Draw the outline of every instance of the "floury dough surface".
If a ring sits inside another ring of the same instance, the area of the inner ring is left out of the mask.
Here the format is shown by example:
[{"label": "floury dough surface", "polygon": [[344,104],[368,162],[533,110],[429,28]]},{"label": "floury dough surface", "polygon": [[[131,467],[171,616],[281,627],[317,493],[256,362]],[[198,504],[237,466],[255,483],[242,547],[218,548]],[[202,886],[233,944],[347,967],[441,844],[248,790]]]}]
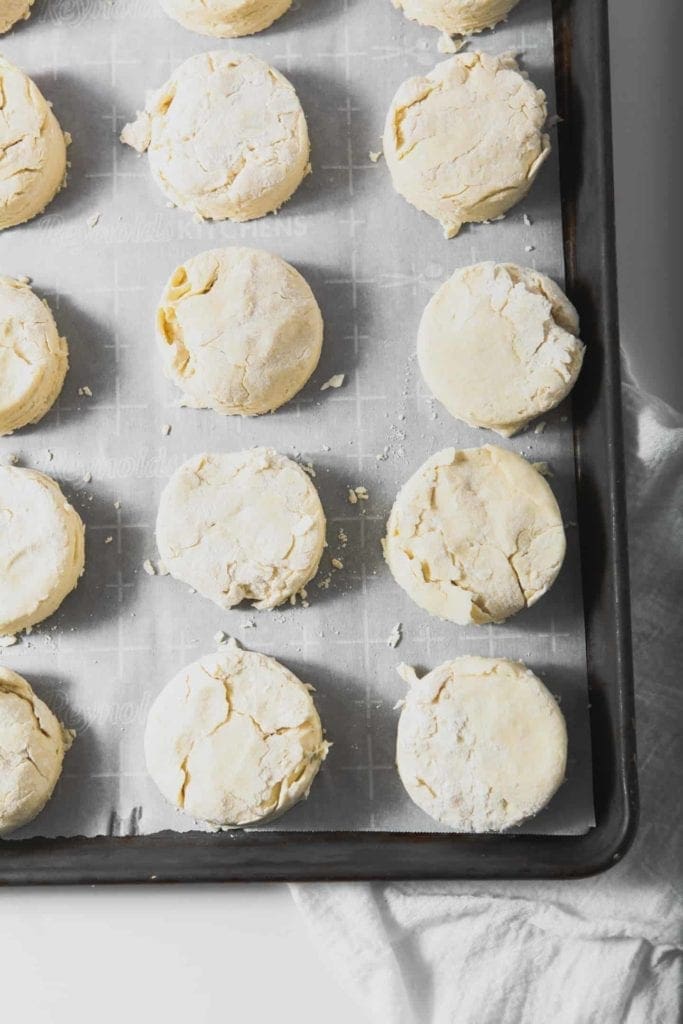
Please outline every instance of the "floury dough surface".
[{"label": "floury dough surface", "polygon": [[84,567],[84,527],[79,515],[67,501],[56,482],[40,472],[11,466],[0,466],[0,635],[12,635],[43,620],[56,611],[66,596],[75,588]]},{"label": "floury dough surface", "polygon": [[145,753],[149,773],[167,801],[199,821],[218,827],[242,826],[267,821],[282,814],[307,795],[327,751],[319,717],[308,688],[273,657],[240,649],[232,641],[214,655],[208,655],[183,669],[161,692],[150,710],[145,736]]},{"label": "floury dough surface", "polygon": [[173,18],[186,28],[192,31],[219,38],[230,38],[246,36],[259,32],[267,28],[287,11],[291,5],[292,0],[160,0],[162,8]]},{"label": "floury dough surface", "polygon": [[521,73],[512,54],[495,56],[479,52],[466,52],[438,64],[429,74],[408,79],[399,88],[388,111],[382,147],[395,189],[415,207],[440,222],[447,238],[457,235],[464,223],[492,220],[504,214],[526,195],[550,150],[549,137],[543,130],[547,118],[546,95]]},{"label": "floury dough surface", "polygon": [[462,625],[498,622],[535,603],[550,588],[560,569],[565,555],[565,536],[560,510],[547,482],[533,466],[517,454],[489,445],[466,450],[446,449],[429,458],[400,490],[389,518],[384,546],[385,558],[395,578],[412,599],[431,614]]},{"label": "floury dough surface", "polygon": [[269,448],[255,448],[245,452],[196,455],[175,472],[162,493],[157,521],[157,545],[168,572],[226,609],[249,599],[257,609],[273,609],[301,591],[316,573],[325,542],[325,518],[318,494],[309,477],[296,463]]},{"label": "floury dough surface", "polygon": [[533,419],[551,410],[569,394],[578,376],[585,349],[578,337],[579,325],[577,312],[556,283],[541,273],[511,264],[487,262],[459,269],[438,290],[424,310],[418,334],[418,357],[422,375],[433,394],[452,415],[474,426],[492,429],[506,437],[515,434]]},{"label": "floury dough surface", "polygon": [[34,0],[2,0],[0,7],[0,34],[7,32],[18,22],[29,18]]},{"label": "floury dough surface", "polygon": [[225,52],[199,54],[186,60],[160,89],[153,93],[137,120],[125,127],[120,139],[141,153],[147,151],[153,177],[166,196],[177,206],[205,219],[248,221],[275,211],[292,195],[310,169],[308,132],[305,117],[293,86],[279,72],[254,56]]},{"label": "floury dough surface", "polygon": [[42,212],[65,182],[67,140],[51,108],[35,84],[19,69],[0,56],[0,230],[23,223]]},{"label": "floury dough surface", "polygon": [[0,837],[7,835],[36,817],[48,801],[61,774],[64,755],[71,745],[73,735],[63,728],[55,716],[43,701],[38,698],[27,681],[15,672],[0,666]]},{"label": "floury dough surface", "polygon": [[437,28],[451,35],[463,35],[491,28],[504,19],[520,0],[392,0],[394,6],[400,10],[410,19],[424,25]]},{"label": "floury dough surface", "polygon": [[52,314],[47,304],[39,299],[25,283],[0,275],[0,435],[5,435],[28,424],[36,423],[49,411],[60,393],[68,366],[68,347],[65,339],[60,337]]},{"label": "floury dough surface", "polygon": [[520,663],[498,658],[462,657],[441,665],[420,679],[403,665],[403,671],[411,683],[401,712],[397,741],[397,765],[403,783],[412,800],[434,819],[459,832],[497,832],[512,827],[535,815],[547,804],[564,780],[567,760],[567,732],[564,718],[554,697],[533,673]]},{"label": "floury dough surface", "polygon": [[322,346],[323,322],[319,307],[307,282],[295,269],[278,256],[262,250],[234,247],[205,252],[189,259],[173,273],[162,296],[157,314],[157,332],[165,374],[184,392],[183,405],[212,409],[223,414],[251,416],[273,411],[293,397],[301,389],[317,366]]}]

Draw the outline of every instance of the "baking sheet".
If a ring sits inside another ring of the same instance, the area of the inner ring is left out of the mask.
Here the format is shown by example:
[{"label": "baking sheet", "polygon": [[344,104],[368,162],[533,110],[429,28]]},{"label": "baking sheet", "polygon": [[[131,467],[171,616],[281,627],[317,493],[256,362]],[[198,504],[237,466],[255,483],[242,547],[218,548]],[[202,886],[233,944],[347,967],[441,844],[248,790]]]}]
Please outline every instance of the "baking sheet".
[{"label": "baking sheet", "polygon": [[[421,312],[432,293],[455,267],[483,259],[513,260],[563,279],[557,154],[548,161],[528,198],[500,222],[467,228],[453,241],[393,192],[384,162],[373,163],[390,99],[402,80],[445,59],[436,49],[438,33],[409,23],[385,0],[302,0],[269,31],[251,39],[215,43],[187,32],[163,15],[152,0],[38,0],[34,18],[0,42],[1,51],[35,78],[73,139],[69,185],[39,220],[0,235],[0,273],[30,276],[37,292],[47,298],[70,345],[71,369],[58,405],[39,425],[0,441],[0,456],[55,475],[88,527],[86,574],[58,613],[1,655],[3,663],[26,675],[64,722],[78,733],[53,799],[41,816],[16,837],[145,833],[196,826],[168,807],[145,773],[142,739],[147,710],[162,685],[183,665],[214,648],[217,631],[236,636],[245,646],[274,655],[317,688],[316,701],[333,747],[307,801],[268,828],[279,830],[441,831],[406,797],[394,767],[395,705],[406,689],[394,668],[402,660],[426,670],[464,652],[522,658],[560,699],[569,727],[568,779],[545,812],[521,830],[533,833],[582,834],[594,824],[583,615],[575,505],[573,446],[568,404],[545,417],[545,429],[506,441],[456,422],[429,398],[416,366],[413,345]],[[383,564],[379,542],[395,492],[428,455],[447,445],[472,446],[491,441],[548,464],[567,527],[568,555],[558,583],[539,604],[502,625],[466,629],[431,618],[408,599]],[[180,61],[209,48],[252,52],[280,69],[294,83],[308,118],[314,172],[279,214],[244,225],[199,223],[183,211],[170,209],[149,176],[147,163],[117,141],[120,129]],[[152,326],[156,301],[169,274],[183,259],[206,248],[233,243],[275,250],[306,275],[325,317],[325,345],[319,369],[299,397],[272,416],[245,421],[177,407],[179,394],[161,375]],[[156,557],[153,528],[160,491],[175,466],[197,451],[238,449],[264,443],[311,465],[328,518],[328,546],[318,577],[308,588],[309,606],[255,613],[248,606],[226,613],[170,577],[149,577],[141,564]],[[488,52],[514,51],[553,105],[551,0],[524,0],[506,25],[476,40]],[[321,384],[337,372],[346,374],[342,389],[320,391]],[[348,487],[366,486],[370,500],[349,504]],[[397,622],[403,638],[395,650],[387,642]]]}]

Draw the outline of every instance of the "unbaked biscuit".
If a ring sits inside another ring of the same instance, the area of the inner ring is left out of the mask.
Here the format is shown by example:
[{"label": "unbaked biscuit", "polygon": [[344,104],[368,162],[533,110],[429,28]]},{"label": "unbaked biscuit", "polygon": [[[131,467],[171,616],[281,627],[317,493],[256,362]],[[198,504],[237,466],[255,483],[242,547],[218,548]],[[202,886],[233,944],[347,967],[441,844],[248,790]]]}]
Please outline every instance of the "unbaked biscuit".
[{"label": "unbaked biscuit", "polygon": [[293,0],[160,0],[161,5],[168,14],[186,28],[202,34],[219,38],[231,38],[247,36],[261,31],[267,28],[287,11]]},{"label": "unbaked biscuit", "polygon": [[292,195],[310,169],[308,129],[295,89],[279,72],[254,56],[215,51],[186,59],[163,86],[152,95],[137,120],[124,128],[121,139],[141,153],[147,151],[154,179],[173,204],[206,219],[248,221],[277,210]]},{"label": "unbaked biscuit", "polygon": [[0,4],[0,34],[7,32],[18,22],[29,18],[34,0],[2,0],[2,4]]},{"label": "unbaked biscuit", "polygon": [[232,642],[215,654],[204,657],[183,669],[161,691],[150,711],[145,734],[145,752],[148,771],[165,798],[176,807],[200,821],[216,827],[238,827],[273,820],[306,796],[327,752],[321,723],[308,687],[272,657],[240,649]]},{"label": "unbaked biscuit", "polygon": [[450,35],[463,35],[478,32],[493,27],[505,18],[520,0],[392,0],[394,6],[400,10],[410,19],[424,25],[437,28]]},{"label": "unbaked biscuit", "polygon": [[183,391],[183,405],[211,409],[223,414],[253,416],[273,411],[293,397],[302,388],[319,363],[324,326],[320,310],[308,283],[295,269],[279,257],[263,250],[233,247],[200,253],[175,270],[162,295],[156,318],[157,332],[165,374]]},{"label": "unbaked biscuit", "polygon": [[447,238],[456,235],[464,223],[488,221],[501,216],[526,195],[550,150],[549,136],[543,130],[547,118],[546,95],[522,74],[513,56],[506,54],[498,56],[467,51],[437,65],[429,74],[408,79],[400,86],[392,102],[385,125],[383,150],[395,189],[413,205],[439,221]]},{"label": "unbaked biscuit", "polygon": [[49,477],[36,471],[10,466],[0,466],[0,635],[15,634],[43,620],[55,612],[65,598],[76,586],[84,567],[84,526],[77,512],[66,500],[57,483]]},{"label": "unbaked biscuit", "polygon": [[418,359],[422,374],[430,390],[452,415],[474,426],[492,429],[504,436],[511,436],[536,417],[554,408],[570,393],[581,368],[585,348],[577,336],[579,328],[577,312],[558,286],[549,278],[533,270],[510,264],[483,263],[459,269],[439,288],[424,310],[418,333]]},{"label": "unbaked biscuit", "polygon": [[560,510],[548,483],[533,466],[517,454],[489,445],[466,450],[446,449],[429,458],[406,483],[397,496],[387,524],[387,535],[383,542],[385,558],[397,582],[418,605],[434,615],[463,625],[499,622],[536,602],[550,587],[559,573],[565,554],[565,535]]},{"label": "unbaked biscuit", "polygon": [[257,609],[272,609],[300,592],[317,572],[325,541],[325,516],[315,487],[307,474],[294,462],[269,448],[255,448],[244,452],[198,455],[184,463],[172,476],[161,495],[156,531],[159,552],[168,571],[225,609],[249,599]]},{"label": "unbaked biscuit", "polygon": [[66,340],[59,335],[53,316],[46,302],[40,300],[25,283],[0,275],[0,435],[6,435],[26,425],[38,422],[50,409],[60,393],[68,366],[68,349]]},{"label": "unbaked biscuit", "polygon": [[44,702],[39,699],[25,679],[7,668],[0,667],[0,836],[5,836],[34,819],[47,803],[61,774],[64,755],[71,745],[74,734],[64,728]]},{"label": "unbaked biscuit", "polygon": [[67,140],[50,106],[31,79],[4,58],[0,57],[0,98],[1,102],[0,131],[0,230],[20,224],[42,212],[65,182]]},{"label": "unbaked biscuit", "polygon": [[550,800],[564,780],[567,756],[567,732],[564,718],[555,699],[539,679],[521,663],[498,658],[462,657],[445,663],[419,679],[410,669],[410,685],[400,716],[397,741],[397,765],[402,782],[413,801],[431,817],[459,832],[498,832],[518,824],[538,813]]}]

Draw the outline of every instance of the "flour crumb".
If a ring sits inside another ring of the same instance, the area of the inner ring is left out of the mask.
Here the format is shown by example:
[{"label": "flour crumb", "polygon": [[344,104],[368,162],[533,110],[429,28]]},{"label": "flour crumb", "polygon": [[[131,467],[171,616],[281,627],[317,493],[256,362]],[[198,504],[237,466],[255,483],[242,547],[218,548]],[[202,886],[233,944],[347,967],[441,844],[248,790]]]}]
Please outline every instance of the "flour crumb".
[{"label": "flour crumb", "polygon": [[323,391],[330,389],[338,389],[343,385],[345,378],[345,374],[341,373],[334,375],[321,385],[320,390]]},{"label": "flour crumb", "polygon": [[387,645],[391,648],[396,648],[402,640],[402,623],[396,623],[393,627],[391,632],[387,640]]},{"label": "flour crumb", "polygon": [[358,504],[358,497],[354,489],[349,488],[347,498],[349,503],[353,505]]},{"label": "flour crumb", "polygon": [[227,635],[224,631],[220,630],[214,634],[214,641],[218,644],[222,644],[228,639]]},{"label": "flour crumb", "polygon": [[526,247],[525,245],[525,252],[530,253],[534,251],[535,250],[535,246],[531,245],[527,245]]},{"label": "flour crumb", "polygon": [[87,471],[83,474],[82,481],[86,484],[91,482],[92,480],[92,473],[88,471]]},{"label": "flour crumb", "polygon": [[379,161],[383,154],[382,151],[370,151],[368,155],[371,162],[375,164]]},{"label": "flour crumb", "polygon": [[525,225],[525,226],[530,227],[532,226],[533,222],[531,218],[528,214],[525,213],[523,217],[523,221]]},{"label": "flour crumb", "polygon": [[543,433],[546,429],[547,425],[546,421],[539,421],[534,428],[534,433],[539,435]]},{"label": "flour crumb", "polygon": [[162,435],[166,436],[170,435],[171,431],[172,428],[170,424],[167,423],[162,425],[161,430]]},{"label": "flour crumb", "polygon": [[317,474],[313,465],[311,462],[307,462],[303,463],[299,463],[304,472],[308,474],[311,478],[315,478]]},{"label": "flour crumb", "polygon": [[337,557],[333,557],[331,560],[331,564],[335,570],[343,570],[344,566],[343,562]]},{"label": "flour crumb", "polygon": [[91,388],[87,385],[78,388],[78,395],[82,397],[90,397],[88,398],[94,397]]},{"label": "flour crumb", "polygon": [[454,54],[459,52],[462,48],[466,40],[462,37],[455,39],[446,32],[444,30],[441,34],[437,42],[437,49],[439,53],[446,54]]},{"label": "flour crumb", "polygon": [[369,494],[367,490],[364,486],[357,486],[353,489],[358,500],[363,501],[369,500]]},{"label": "flour crumb", "polygon": [[101,217],[101,212],[95,212],[87,218],[86,222],[87,226],[91,229],[95,228],[99,222]]},{"label": "flour crumb", "polygon": [[348,536],[342,527],[338,532],[338,539],[343,549],[347,546],[348,540]]},{"label": "flour crumb", "polygon": [[254,620],[250,619],[242,623],[240,628],[247,629],[256,628],[256,624]]},{"label": "flour crumb", "polygon": [[121,509],[121,501],[117,499],[117,500],[114,501],[113,505],[114,509],[119,510]]},{"label": "flour crumb", "polygon": [[146,574],[150,576],[156,576],[156,570],[153,564],[150,559],[146,559],[143,563],[142,567]]},{"label": "flour crumb", "polygon": [[105,538],[104,544],[105,542],[105,545],[108,545],[112,543],[114,539],[112,535],[110,535]]},{"label": "flour crumb", "polygon": [[18,637],[15,635],[5,635],[0,637],[0,648],[6,648],[10,647],[14,645],[18,642]]}]

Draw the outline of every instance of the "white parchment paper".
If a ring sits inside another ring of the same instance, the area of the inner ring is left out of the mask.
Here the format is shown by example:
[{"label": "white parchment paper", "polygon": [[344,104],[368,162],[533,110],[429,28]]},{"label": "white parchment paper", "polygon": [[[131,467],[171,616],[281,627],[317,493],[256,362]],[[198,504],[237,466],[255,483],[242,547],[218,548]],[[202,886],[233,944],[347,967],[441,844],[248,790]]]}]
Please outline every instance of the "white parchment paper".
[{"label": "white parchment paper", "polygon": [[[401,659],[425,670],[464,652],[522,658],[561,700],[570,730],[568,779],[550,805],[525,832],[582,833],[594,823],[583,616],[576,523],[572,430],[568,405],[546,418],[546,430],[505,441],[457,422],[429,399],[413,358],[417,325],[429,296],[456,266],[491,258],[532,265],[562,281],[563,267],[557,154],[546,164],[529,198],[500,222],[465,228],[457,239],[445,241],[437,224],[395,195],[384,163],[368,159],[378,149],[386,110],[400,81],[445,59],[437,50],[438,33],[409,23],[387,0],[302,0],[269,31],[248,40],[215,43],[186,31],[163,15],[154,0],[38,0],[33,18],[0,41],[0,51],[35,78],[73,139],[69,185],[39,220],[0,235],[0,273],[30,276],[37,292],[47,298],[70,345],[71,368],[58,406],[37,426],[0,440],[0,455],[58,478],[88,526],[85,577],[58,613],[1,655],[3,663],[24,674],[77,736],[54,797],[45,812],[17,836],[120,834],[195,827],[166,805],[145,773],[142,738],[147,711],[157,692],[180,667],[214,648],[219,629],[280,659],[317,690],[316,701],[333,747],[308,800],[271,827],[281,830],[439,830],[405,795],[394,767],[395,705],[406,689],[394,669]],[[568,555],[560,580],[538,605],[503,625],[466,629],[433,619],[409,601],[383,564],[379,542],[397,488],[430,454],[447,445],[472,446],[491,441],[548,464],[568,529]],[[278,215],[244,225],[199,223],[186,213],[169,207],[149,176],[147,161],[117,142],[122,126],[182,59],[212,47],[252,52],[285,72],[297,89],[310,126],[313,173]],[[328,548],[308,606],[260,613],[243,608],[226,613],[170,577],[149,577],[141,564],[156,557],[153,529],[160,490],[177,464],[198,451],[238,449],[264,443],[312,464],[328,520]],[[152,328],[156,301],[169,274],[180,261],[203,249],[232,244],[258,245],[283,255],[309,279],[325,317],[325,345],[320,367],[300,397],[272,416],[245,421],[178,407],[179,393],[162,377]],[[551,0],[523,0],[506,25],[476,39],[489,52],[513,50],[554,107]],[[337,372],[346,375],[342,389],[321,391],[321,384]],[[348,487],[366,486],[370,500],[349,504]],[[396,650],[386,642],[398,622],[403,636]]]}]

